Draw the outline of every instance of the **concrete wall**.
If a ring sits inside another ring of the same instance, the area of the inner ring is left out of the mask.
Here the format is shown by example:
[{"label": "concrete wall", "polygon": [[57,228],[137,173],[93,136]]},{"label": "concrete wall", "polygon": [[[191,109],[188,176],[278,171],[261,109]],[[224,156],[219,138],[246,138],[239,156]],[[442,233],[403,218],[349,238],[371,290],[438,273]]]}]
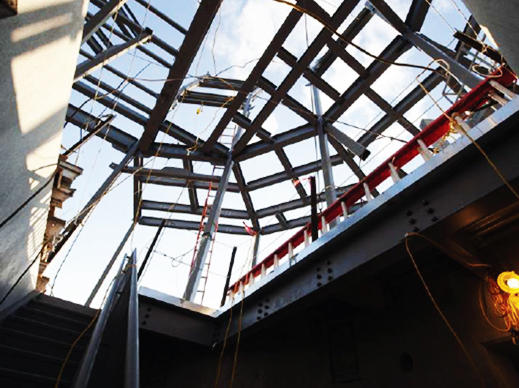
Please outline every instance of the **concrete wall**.
[{"label": "concrete wall", "polygon": [[[88,2],[84,0],[18,0],[18,15],[0,21],[0,221],[4,220],[50,178],[56,167],[61,141],[61,134],[76,64],[84,19]],[[0,230],[0,299],[4,296],[14,282],[40,250],[44,235],[52,185],[51,183],[13,219]],[[37,263],[11,296],[0,309],[7,307],[10,303],[34,289],[38,267]]]},{"label": "concrete wall", "polygon": [[519,13],[519,2],[507,0],[462,0],[474,16],[479,24],[487,28],[490,32],[498,45],[500,50],[514,71],[519,73],[519,28],[517,22],[517,16]]}]

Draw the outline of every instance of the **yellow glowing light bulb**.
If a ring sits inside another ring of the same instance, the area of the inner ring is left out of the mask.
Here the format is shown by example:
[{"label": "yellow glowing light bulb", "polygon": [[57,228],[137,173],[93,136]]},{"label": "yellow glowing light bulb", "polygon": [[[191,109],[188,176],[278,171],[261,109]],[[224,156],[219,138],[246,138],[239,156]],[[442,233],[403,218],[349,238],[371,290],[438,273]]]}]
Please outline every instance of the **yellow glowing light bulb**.
[{"label": "yellow glowing light bulb", "polygon": [[503,291],[511,294],[515,294],[519,293],[519,276],[515,272],[511,271],[503,272],[498,276],[497,282],[499,286]]},{"label": "yellow glowing light bulb", "polygon": [[519,289],[519,279],[515,278],[511,278],[506,281],[507,286],[512,289]]}]

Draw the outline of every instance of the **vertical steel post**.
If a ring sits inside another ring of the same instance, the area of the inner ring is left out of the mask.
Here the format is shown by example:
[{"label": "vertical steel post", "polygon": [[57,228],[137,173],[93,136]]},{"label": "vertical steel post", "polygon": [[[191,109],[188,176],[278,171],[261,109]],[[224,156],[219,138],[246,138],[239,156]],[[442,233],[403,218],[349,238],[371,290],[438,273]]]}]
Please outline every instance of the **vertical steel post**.
[{"label": "vertical steel post", "polygon": [[253,252],[253,256],[252,263],[251,267],[254,267],[257,263],[258,256],[260,243],[260,231],[258,231],[254,238],[255,238],[254,243]]},{"label": "vertical steel post", "polygon": [[114,264],[121,252],[128,239],[131,235],[136,225],[136,224],[133,220],[127,232],[120,243],[110,261],[107,265],[85,304],[85,306],[89,307],[94,299]]},{"label": "vertical steel post", "polygon": [[[322,117],[323,112],[322,109],[319,91],[315,86],[311,86],[313,93],[316,113],[318,117],[317,124],[317,130],[319,141],[322,168],[325,186],[325,198],[328,207],[337,199],[337,196],[334,182],[328,144],[327,135],[324,130],[324,123]],[[329,226],[334,227],[335,222]]]},{"label": "vertical steel post", "polygon": [[[133,178],[134,180],[133,191],[134,199],[133,197],[134,205],[134,220],[136,223],[140,219],[142,211],[141,205],[142,193],[142,183],[136,173]],[[137,169],[141,169],[143,166],[143,157],[134,157],[134,167]]]},{"label": "vertical steel post", "polygon": [[137,282],[137,276],[136,263],[137,265],[136,251],[134,250],[131,256],[129,269],[130,273],[130,297],[128,307],[127,339],[126,346],[125,375],[125,388],[139,388],[140,382],[139,355],[139,314]]},{"label": "vertical steel post", "polygon": [[233,247],[228,273],[227,275],[222,298],[221,305],[222,306],[225,304],[227,293],[230,283],[231,276],[234,264],[236,253],[237,251],[237,247]]},{"label": "vertical steel post", "polygon": [[153,252],[155,246],[166,223],[166,219],[163,219],[158,229],[157,230],[153,240],[149,248],[144,260],[139,269],[137,277],[138,281],[140,279],[147,265]]},{"label": "vertical steel post", "polygon": [[311,227],[312,241],[316,241],[318,238],[318,227],[317,204],[317,196],[315,176],[309,177],[311,189]]},{"label": "vertical steel post", "polygon": [[87,388],[97,353],[100,345],[104,330],[113,306],[117,298],[117,296],[121,283],[124,278],[124,274],[122,273],[126,260],[123,260],[115,281],[112,285],[108,296],[99,316],[84,356],[80,364],[73,386],[73,388]]}]

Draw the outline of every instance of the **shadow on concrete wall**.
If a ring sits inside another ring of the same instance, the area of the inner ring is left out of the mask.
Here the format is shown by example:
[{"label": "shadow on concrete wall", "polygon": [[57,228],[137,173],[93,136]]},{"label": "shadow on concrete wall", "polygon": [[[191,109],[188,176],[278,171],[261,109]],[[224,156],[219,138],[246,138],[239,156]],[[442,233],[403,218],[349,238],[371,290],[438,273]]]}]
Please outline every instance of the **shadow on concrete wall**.
[{"label": "shadow on concrete wall", "polygon": [[[83,0],[58,1],[54,0],[41,0],[37,2],[27,0],[19,2],[19,15],[0,21],[0,91],[0,222],[4,220],[35,192],[50,180],[57,163],[65,112],[70,95],[72,78],[79,48],[77,42],[83,26]],[[52,184],[49,185],[0,230],[0,300],[42,248]],[[27,274],[2,309],[34,288],[34,276]],[[28,11],[28,6],[41,8]]]}]

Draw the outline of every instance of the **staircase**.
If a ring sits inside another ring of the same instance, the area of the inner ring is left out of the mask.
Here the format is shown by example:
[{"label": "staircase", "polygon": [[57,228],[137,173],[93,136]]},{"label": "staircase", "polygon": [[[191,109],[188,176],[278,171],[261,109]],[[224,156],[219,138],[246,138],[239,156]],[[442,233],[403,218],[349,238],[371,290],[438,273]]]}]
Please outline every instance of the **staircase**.
[{"label": "staircase", "polygon": [[[0,322],[0,388],[24,388],[55,387],[60,370],[67,354],[73,343],[85,329],[94,318],[97,311],[83,306],[41,294]],[[91,327],[76,345],[66,365],[58,387],[70,387],[90,336]]]}]

